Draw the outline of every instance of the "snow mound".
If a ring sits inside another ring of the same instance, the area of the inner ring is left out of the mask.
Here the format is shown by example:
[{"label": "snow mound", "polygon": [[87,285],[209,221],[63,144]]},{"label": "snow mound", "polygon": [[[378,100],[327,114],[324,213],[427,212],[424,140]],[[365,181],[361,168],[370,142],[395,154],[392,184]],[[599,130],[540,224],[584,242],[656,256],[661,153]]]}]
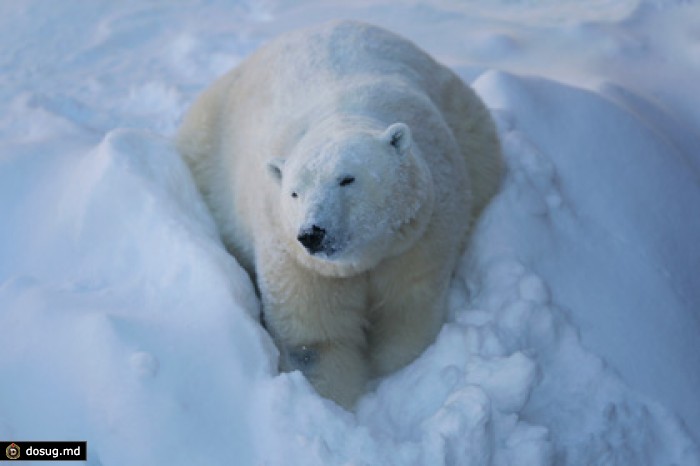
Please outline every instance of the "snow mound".
[{"label": "snow mound", "polygon": [[[582,330],[585,344],[598,349],[628,382],[679,412],[695,431],[700,431],[700,403],[689,403],[700,386],[700,355],[696,343],[700,325],[693,309],[700,300],[695,265],[700,263],[700,251],[694,238],[700,237],[700,217],[693,214],[700,200],[698,176],[685,152],[673,145],[673,135],[647,123],[661,112],[650,105],[644,113],[627,109],[594,92],[560,85],[546,80],[511,76],[501,73],[488,73],[474,84],[492,108],[496,108],[504,128],[502,136],[515,188],[510,194],[512,207],[500,214],[502,245],[533,266],[555,292],[557,301],[572,312],[575,325]],[[496,247],[493,238],[484,247]]]},{"label": "snow mound", "polygon": [[[21,237],[22,249],[13,265],[14,277],[3,276],[0,288],[0,327],[9,330],[0,341],[4,382],[0,386],[0,438],[31,439],[87,439],[90,464],[221,464],[251,457],[246,420],[256,379],[273,374],[274,348],[257,321],[258,303],[247,275],[220,247],[211,221],[186,168],[166,139],[134,130],[114,130],[92,151],[62,161],[61,171],[40,159],[18,161],[11,169],[23,168],[29,177],[51,181],[35,185],[31,196],[12,195],[8,201],[18,203],[16,216],[9,222],[25,232]],[[191,447],[210,443],[229,446],[211,453]],[[3,243],[2,257],[11,256],[16,242]]]}]

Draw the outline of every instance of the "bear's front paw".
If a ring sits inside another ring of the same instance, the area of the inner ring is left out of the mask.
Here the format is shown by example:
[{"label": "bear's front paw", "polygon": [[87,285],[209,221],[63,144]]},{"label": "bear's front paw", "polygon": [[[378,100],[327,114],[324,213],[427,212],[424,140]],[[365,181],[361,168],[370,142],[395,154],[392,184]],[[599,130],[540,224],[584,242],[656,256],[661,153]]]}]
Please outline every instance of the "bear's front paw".
[{"label": "bear's front paw", "polygon": [[288,349],[288,365],[291,370],[298,370],[308,376],[310,371],[317,365],[320,357],[320,352],[316,345],[298,345]]}]

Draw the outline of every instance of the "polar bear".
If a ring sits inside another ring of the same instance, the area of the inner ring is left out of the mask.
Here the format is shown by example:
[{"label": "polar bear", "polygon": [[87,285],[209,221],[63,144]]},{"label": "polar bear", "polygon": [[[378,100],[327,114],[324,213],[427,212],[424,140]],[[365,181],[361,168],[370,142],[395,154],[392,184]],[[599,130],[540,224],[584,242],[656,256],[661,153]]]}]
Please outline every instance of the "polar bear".
[{"label": "polar bear", "polygon": [[264,46],[202,93],[188,112],[177,136],[177,144],[216,220],[225,245],[255,280],[263,306],[263,321],[280,350],[280,370],[301,370],[320,394],[350,409],[371,379],[394,371],[411,362],[434,340],[445,318],[447,292],[452,274],[475,218],[498,189],[503,162],[494,125],[481,99],[452,72],[410,42],[380,28],[352,21],[338,21],[281,36]]}]

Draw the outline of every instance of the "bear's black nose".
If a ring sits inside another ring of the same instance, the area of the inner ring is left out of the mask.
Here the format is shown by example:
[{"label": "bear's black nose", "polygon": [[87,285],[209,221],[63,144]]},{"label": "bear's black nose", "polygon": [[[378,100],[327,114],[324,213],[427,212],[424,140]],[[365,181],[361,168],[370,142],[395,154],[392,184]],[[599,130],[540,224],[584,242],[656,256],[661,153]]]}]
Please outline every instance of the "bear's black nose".
[{"label": "bear's black nose", "polygon": [[326,233],[324,229],[314,225],[310,229],[306,229],[301,231],[297,238],[300,243],[312,254],[319,252],[322,248],[322,243]]}]

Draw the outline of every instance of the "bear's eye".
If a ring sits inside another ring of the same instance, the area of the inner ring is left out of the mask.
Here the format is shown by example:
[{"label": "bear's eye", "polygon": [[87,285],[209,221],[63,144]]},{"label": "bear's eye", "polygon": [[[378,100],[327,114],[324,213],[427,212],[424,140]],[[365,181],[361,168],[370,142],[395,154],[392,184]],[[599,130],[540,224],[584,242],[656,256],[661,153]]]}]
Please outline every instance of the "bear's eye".
[{"label": "bear's eye", "polygon": [[298,196],[298,194],[296,192],[292,192],[291,195],[292,198],[297,198]]},{"label": "bear's eye", "polygon": [[355,178],[351,176],[347,176],[340,179],[339,184],[341,186],[346,186],[353,183],[355,180]]}]

